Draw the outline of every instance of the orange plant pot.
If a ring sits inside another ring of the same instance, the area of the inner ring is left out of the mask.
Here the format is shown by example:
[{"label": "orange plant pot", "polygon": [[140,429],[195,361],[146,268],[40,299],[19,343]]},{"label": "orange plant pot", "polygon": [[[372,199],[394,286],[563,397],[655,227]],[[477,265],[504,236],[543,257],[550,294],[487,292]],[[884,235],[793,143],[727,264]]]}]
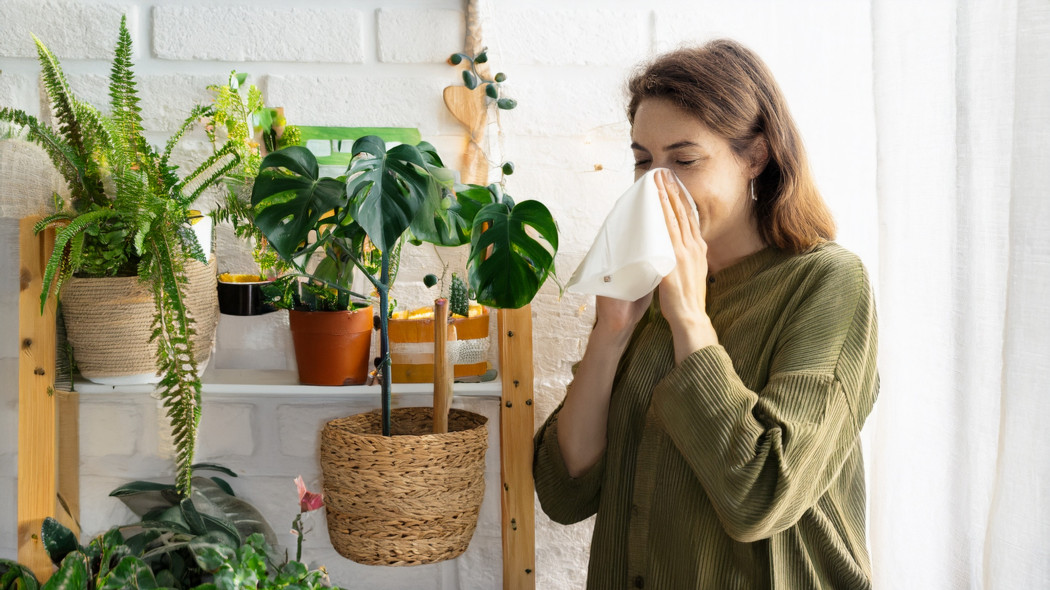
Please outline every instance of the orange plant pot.
[{"label": "orange plant pot", "polygon": [[[389,336],[391,345],[392,381],[396,383],[432,383],[434,378],[433,363],[434,318],[402,319],[391,318],[388,322]],[[482,375],[489,369],[489,362],[483,358],[487,349],[490,317],[487,308],[481,314],[469,317],[456,317],[450,322],[449,331],[450,346],[454,342],[468,347],[467,341],[484,345],[479,354],[472,354],[476,358],[467,359],[475,362],[455,362],[454,367],[454,377],[459,378]]]},{"label": "orange plant pot", "polygon": [[315,312],[290,310],[289,315],[300,383],[311,385],[359,385],[365,383],[369,367],[373,313],[372,306],[350,311],[321,311]]}]

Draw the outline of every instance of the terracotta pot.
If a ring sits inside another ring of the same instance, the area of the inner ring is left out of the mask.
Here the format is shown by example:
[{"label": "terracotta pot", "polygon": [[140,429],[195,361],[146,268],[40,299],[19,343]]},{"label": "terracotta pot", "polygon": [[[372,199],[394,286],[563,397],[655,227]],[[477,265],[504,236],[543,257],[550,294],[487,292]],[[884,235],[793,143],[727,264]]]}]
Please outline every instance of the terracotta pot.
[{"label": "terracotta pot", "polygon": [[[434,330],[433,318],[403,319],[391,318],[388,323],[391,347],[392,381],[396,383],[432,383],[434,378],[433,369],[433,352]],[[468,317],[455,317],[450,323],[449,334],[449,351],[454,363],[454,377],[459,378],[482,375],[490,368],[486,359],[489,343],[489,312],[483,308],[481,314]]]},{"label": "terracotta pot", "polygon": [[359,385],[365,383],[369,367],[372,325],[372,305],[352,311],[321,311],[315,312],[291,310],[289,316],[299,375],[299,383],[311,385]]}]

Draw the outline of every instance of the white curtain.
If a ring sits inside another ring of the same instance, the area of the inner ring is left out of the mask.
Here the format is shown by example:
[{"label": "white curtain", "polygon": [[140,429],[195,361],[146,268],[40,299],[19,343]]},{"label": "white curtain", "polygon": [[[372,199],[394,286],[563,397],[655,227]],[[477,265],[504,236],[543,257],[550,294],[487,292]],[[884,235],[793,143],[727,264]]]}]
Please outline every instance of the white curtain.
[{"label": "white curtain", "polygon": [[871,543],[877,589],[983,588],[998,589],[1050,588],[1050,359],[1050,3],[1046,0],[872,0],[880,237],[879,277],[882,393],[870,426]]}]

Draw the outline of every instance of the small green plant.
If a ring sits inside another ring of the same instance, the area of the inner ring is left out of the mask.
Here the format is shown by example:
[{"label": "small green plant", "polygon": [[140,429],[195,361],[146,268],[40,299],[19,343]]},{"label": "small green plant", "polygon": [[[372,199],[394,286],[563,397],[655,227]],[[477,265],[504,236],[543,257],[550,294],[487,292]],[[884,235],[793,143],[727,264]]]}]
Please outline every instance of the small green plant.
[{"label": "small green plant", "polygon": [[253,222],[254,214],[250,200],[250,193],[259,169],[262,157],[255,130],[259,128],[267,151],[277,150],[279,140],[285,139],[284,133],[278,138],[278,129],[288,130],[286,123],[276,109],[265,107],[261,93],[256,86],[247,84],[247,74],[232,71],[226,84],[208,86],[215,94],[212,116],[204,128],[216,152],[219,148],[220,130],[225,130],[225,141],[220,145],[231,145],[238,156],[238,165],[227,173],[225,180],[227,189],[223,203],[210,213],[216,223],[229,222],[235,235],[252,244],[252,256],[259,268],[261,277],[273,278],[287,271],[289,267],[268,245],[265,237]]},{"label": "small green plant", "polygon": [[161,379],[159,391],[172,425],[181,493],[189,494],[196,431],[200,418],[200,381],[191,338],[195,331],[193,320],[187,311],[185,266],[190,259],[208,262],[190,226],[190,205],[209,187],[218,183],[239,160],[232,144],[224,145],[192,171],[180,178],[170,156],[182,136],[211,110],[206,107],[196,106],[160,152],[147,141],[143,128],[131,59],[132,45],[126,22],[122,17],[109,83],[110,115],[74,97],[56,56],[34,35],[46,91],[53,106],[56,127],[49,127],[20,110],[0,107],[0,119],[18,127],[29,140],[42,145],[70,188],[71,203],[36,224],[36,232],[52,226],[56,231],[55,246],[43,276],[42,308],[48,297],[59,297],[63,283],[74,275],[95,277],[136,276],[150,288],[154,302],[153,336]]},{"label": "small green plant", "polygon": [[462,72],[462,78],[465,86],[471,90],[484,85],[486,96],[491,100],[495,101],[497,108],[504,110],[511,110],[517,106],[517,101],[504,95],[502,85],[506,80],[506,75],[502,72],[497,73],[490,79],[485,77],[479,71],[478,65],[488,63],[488,57],[487,48],[483,48],[477,55],[470,55],[466,53],[454,53],[447,60],[450,65],[458,65],[466,63],[466,67]]}]

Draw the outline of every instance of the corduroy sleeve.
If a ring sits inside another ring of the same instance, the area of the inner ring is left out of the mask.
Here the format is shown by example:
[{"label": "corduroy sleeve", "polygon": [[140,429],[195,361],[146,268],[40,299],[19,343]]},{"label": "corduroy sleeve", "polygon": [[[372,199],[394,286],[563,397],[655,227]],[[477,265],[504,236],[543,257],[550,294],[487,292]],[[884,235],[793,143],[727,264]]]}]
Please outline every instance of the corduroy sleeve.
[{"label": "corduroy sleeve", "polygon": [[876,363],[877,336],[875,311],[870,285],[860,261],[852,257],[820,265],[805,283],[799,304],[782,319],[785,323],[774,344],[767,383],[760,393],[749,390],[739,378],[724,347],[711,345],[688,356],[655,387],[652,406],[659,422],[703,486],[729,535],[738,541],[751,542],[771,536],[794,525],[827,490],[856,443],[860,428],[871,408],[878,390]]},{"label": "corduroy sleeve", "polygon": [[557,419],[562,406],[559,406],[537,433],[534,439],[534,453],[533,472],[537,494],[543,510],[553,521],[563,524],[571,524],[584,520],[597,512],[601,482],[605,466],[605,457],[604,452],[598,462],[580,477],[574,478],[570,476],[563,461],[557,434]]}]

